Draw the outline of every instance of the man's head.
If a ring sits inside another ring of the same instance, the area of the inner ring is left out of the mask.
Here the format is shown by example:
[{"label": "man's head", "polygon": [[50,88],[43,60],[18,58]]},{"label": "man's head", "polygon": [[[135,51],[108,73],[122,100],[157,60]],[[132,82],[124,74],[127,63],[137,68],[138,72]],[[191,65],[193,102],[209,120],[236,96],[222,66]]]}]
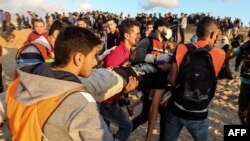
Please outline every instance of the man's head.
[{"label": "man's head", "polygon": [[117,28],[117,23],[116,25],[115,19],[111,18],[107,20],[107,27],[108,27],[110,32],[113,33],[115,33]]},{"label": "man's head", "polygon": [[36,19],[34,22],[34,31],[38,34],[40,34],[38,35],[42,34],[46,32],[46,27],[44,21],[41,19]]},{"label": "man's head", "polygon": [[154,31],[158,30],[159,31],[163,31],[165,27],[166,28],[170,25],[164,20],[159,19],[155,21],[153,28]]},{"label": "man's head", "polygon": [[51,25],[48,33],[50,42],[52,46],[53,47],[54,47],[54,43],[56,39],[59,34],[60,30],[69,25],[69,24],[63,21],[55,20]]},{"label": "man's head", "polygon": [[123,21],[120,26],[119,30],[121,39],[129,46],[132,47],[137,45],[139,41],[141,36],[140,35],[140,24],[136,21],[131,19],[127,19]]},{"label": "man's head", "polygon": [[153,29],[153,25],[154,25],[152,21],[147,21],[146,26],[146,30],[151,32]]},{"label": "man's head", "polygon": [[166,36],[169,29],[169,25],[167,21],[159,19],[157,20],[156,20],[153,27],[153,31],[157,34],[159,34],[162,38],[166,38],[164,37]]},{"label": "man's head", "polygon": [[66,26],[64,23],[58,20],[55,20],[50,27],[48,34],[50,36],[56,36],[57,37],[61,29]]},{"label": "man's head", "polygon": [[153,25],[154,25],[152,21],[147,21],[146,26],[145,36],[148,37],[149,35],[153,30]]},{"label": "man's head", "polygon": [[213,46],[218,34],[219,30],[218,26],[215,20],[209,17],[206,17],[204,18],[198,23],[196,31],[196,34],[198,38],[198,40],[204,40],[208,42],[211,46]]},{"label": "man's head", "polygon": [[71,26],[64,28],[60,33],[55,43],[55,64],[54,64],[56,68],[61,68],[62,70],[70,72],[76,75],[79,75],[84,77],[88,77],[91,73],[92,69],[97,63],[96,58],[96,54],[100,51],[102,43],[102,41],[90,31],[86,29],[79,27],[74,26]]},{"label": "man's head", "polygon": [[77,26],[80,27],[84,28],[88,28],[89,24],[88,18],[79,18],[77,21]]},{"label": "man's head", "polygon": [[184,17],[184,13],[181,13],[181,17]]}]

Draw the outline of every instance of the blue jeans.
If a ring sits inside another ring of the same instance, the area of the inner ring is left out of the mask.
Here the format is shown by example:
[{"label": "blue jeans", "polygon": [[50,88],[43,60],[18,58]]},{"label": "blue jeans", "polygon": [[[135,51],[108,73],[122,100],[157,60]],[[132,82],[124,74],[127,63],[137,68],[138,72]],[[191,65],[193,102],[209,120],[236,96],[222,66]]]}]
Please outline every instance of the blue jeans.
[{"label": "blue jeans", "polygon": [[165,141],[175,141],[177,140],[181,130],[182,129],[184,125],[190,133],[194,139],[196,141],[207,141],[209,136],[208,125],[209,127],[209,122],[207,118],[203,120],[186,120],[178,117],[169,111],[166,112],[165,121],[165,131],[163,139]]},{"label": "blue jeans", "polygon": [[122,110],[117,101],[112,103],[106,104],[100,104],[99,110],[100,108],[100,113],[107,122],[108,126],[109,124],[109,122],[114,124],[118,126],[119,128],[118,132],[115,135],[115,137],[119,139],[119,141],[127,141],[129,137],[132,130],[133,125],[131,121],[128,117],[126,113]]}]

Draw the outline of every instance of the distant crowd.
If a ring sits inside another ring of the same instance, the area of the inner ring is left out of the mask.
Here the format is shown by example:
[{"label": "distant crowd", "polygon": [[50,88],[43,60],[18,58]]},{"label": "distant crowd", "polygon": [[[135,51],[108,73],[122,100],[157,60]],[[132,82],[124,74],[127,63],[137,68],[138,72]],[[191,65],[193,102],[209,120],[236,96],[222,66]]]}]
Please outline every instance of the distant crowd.
[{"label": "distant crowd", "polygon": [[[43,19],[45,22],[48,29],[54,20],[58,19],[59,20],[66,20],[72,24],[76,25],[78,18],[83,19],[87,26],[94,31],[102,36],[104,33],[107,22],[108,19],[113,18],[117,24],[119,26],[123,20],[129,18],[134,19],[140,23],[141,23],[141,33],[145,31],[146,23],[150,22],[154,23],[157,19],[163,19],[167,20],[173,32],[175,38],[176,34],[181,22],[182,17],[180,15],[169,12],[163,15],[162,13],[152,13],[154,14],[139,13],[134,17],[120,13],[120,15],[112,13],[99,11],[85,12],[70,12],[66,14],[65,12],[61,13],[56,12],[51,14],[47,13],[43,18],[41,15],[37,15],[36,13],[31,11],[27,11],[29,16],[27,17],[18,13],[15,14],[15,20],[11,19],[14,17],[10,13],[6,11],[0,10],[0,22],[3,33],[10,34],[14,29],[18,30],[28,28],[34,28],[34,21],[37,19]],[[232,35],[232,34],[237,32],[239,28],[243,26],[243,22],[238,18],[233,19],[230,17],[223,17],[225,18],[217,17],[212,17],[212,15],[203,13],[197,13],[187,14],[183,13],[187,20],[187,24],[192,24],[196,25],[200,20],[207,16],[214,18],[218,23],[221,31],[228,36]],[[12,24],[14,20],[16,24]]]}]

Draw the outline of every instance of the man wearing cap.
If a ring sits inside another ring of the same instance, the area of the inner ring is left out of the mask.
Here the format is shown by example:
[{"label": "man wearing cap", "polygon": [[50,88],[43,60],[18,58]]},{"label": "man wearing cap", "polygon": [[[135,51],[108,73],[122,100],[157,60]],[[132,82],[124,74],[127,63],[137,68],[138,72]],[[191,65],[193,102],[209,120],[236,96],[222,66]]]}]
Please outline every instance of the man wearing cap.
[{"label": "man wearing cap", "polygon": [[166,21],[162,20],[157,20],[154,24],[153,29],[148,38],[141,40],[136,48],[133,52],[131,56],[131,61],[133,64],[144,63],[142,62],[151,63],[159,63],[159,61],[163,61],[169,55],[163,55],[168,52],[167,49],[166,45],[163,42],[165,38],[167,31],[168,27],[168,23]]}]

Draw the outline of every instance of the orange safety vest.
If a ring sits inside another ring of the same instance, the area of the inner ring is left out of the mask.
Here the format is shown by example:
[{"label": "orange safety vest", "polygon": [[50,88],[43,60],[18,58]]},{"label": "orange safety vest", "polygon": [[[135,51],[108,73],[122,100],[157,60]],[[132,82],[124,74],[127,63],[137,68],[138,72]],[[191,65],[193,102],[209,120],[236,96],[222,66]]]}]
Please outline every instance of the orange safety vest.
[{"label": "orange safety vest", "polygon": [[[224,51],[218,48],[212,48],[214,49],[210,50],[209,54],[211,55],[212,61],[214,67],[215,75],[218,76],[219,72],[221,69],[224,63],[225,55]],[[178,70],[179,72],[180,67],[185,55],[186,54],[188,50],[186,46],[184,44],[180,44],[177,48],[176,51],[176,55],[175,57],[177,65]],[[223,56],[224,54],[224,58]]]},{"label": "orange safety vest", "polygon": [[41,141],[45,136],[43,132],[43,128],[45,124],[48,119],[64,99],[71,94],[73,94],[76,92],[83,91],[83,89],[81,88],[74,89],[65,93],[61,95],[56,96],[39,101],[30,105],[25,105],[21,103],[16,100],[16,93],[19,83],[19,79],[15,79],[11,84],[8,89],[6,94],[7,110],[7,114],[9,121],[9,127],[12,137],[12,141]]},{"label": "orange safety vest", "polygon": [[166,49],[166,45],[163,43],[155,39],[149,38],[149,39],[151,43],[150,48],[151,48],[149,53],[156,56],[166,53],[165,51]]},{"label": "orange safety vest", "polygon": [[20,55],[22,52],[24,50],[29,46],[31,45],[37,48],[40,53],[42,56],[44,60],[44,62],[49,64],[54,62],[54,55],[53,51],[50,50],[42,45],[42,44],[34,42],[35,43],[32,43],[25,45],[21,48],[18,50],[16,57],[16,59],[19,59],[20,57]]}]

